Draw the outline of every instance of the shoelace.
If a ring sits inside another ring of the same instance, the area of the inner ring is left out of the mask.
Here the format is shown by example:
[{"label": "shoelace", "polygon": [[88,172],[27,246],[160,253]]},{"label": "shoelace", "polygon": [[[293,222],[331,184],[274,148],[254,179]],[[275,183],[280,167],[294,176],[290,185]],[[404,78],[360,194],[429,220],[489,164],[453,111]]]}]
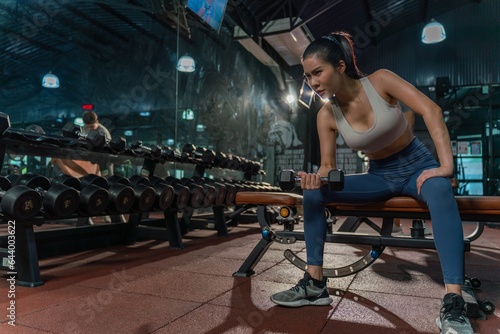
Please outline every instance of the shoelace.
[{"label": "shoelace", "polygon": [[305,291],[307,297],[307,288],[306,288],[308,284],[304,279],[300,279],[296,286],[292,287],[290,290],[295,292],[299,292],[300,288],[303,288]]},{"label": "shoelace", "polygon": [[463,306],[457,299],[453,299],[452,303],[443,305],[442,308],[442,313],[444,314],[444,318],[446,318],[458,321],[461,323],[465,323],[466,321],[464,313],[465,313]]}]

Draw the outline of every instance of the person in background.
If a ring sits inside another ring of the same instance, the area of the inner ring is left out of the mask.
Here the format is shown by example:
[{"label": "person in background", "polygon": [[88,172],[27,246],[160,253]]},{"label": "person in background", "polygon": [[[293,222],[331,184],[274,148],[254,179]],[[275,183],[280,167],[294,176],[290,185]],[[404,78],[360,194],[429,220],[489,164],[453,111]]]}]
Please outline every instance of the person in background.
[{"label": "person in background", "polygon": [[85,111],[82,117],[84,123],[84,127],[82,128],[82,132],[87,134],[92,130],[97,130],[97,131],[105,136],[107,142],[111,141],[112,137],[108,129],[103,125],[99,123],[97,114],[95,112],[91,111]]},{"label": "person in background", "polygon": [[[326,203],[364,204],[388,199],[395,196],[410,196],[427,204],[431,215],[434,240],[441,265],[445,288],[445,293],[436,323],[443,333],[473,334],[472,326],[466,315],[466,305],[462,295],[462,287],[465,281],[464,268],[464,239],[462,223],[450,180],[454,167],[449,134],[440,107],[415,87],[391,71],[382,69],[368,75],[363,74],[357,67],[352,38],[347,32],[336,32],[315,40],[307,46],[302,57],[304,74],[311,88],[323,99],[328,100],[317,114],[317,128],[320,145],[321,162],[318,173],[299,172],[303,193],[304,235],[306,246],[307,266],[303,278],[292,288],[272,295],[270,300],[282,306],[295,307],[310,305],[329,305],[333,301],[327,290],[327,281],[323,274],[324,248],[327,228],[324,214]],[[341,134],[348,147],[364,152],[369,159],[369,168],[366,173],[346,175],[343,191],[330,191],[327,185],[322,184],[321,177],[327,177],[329,171],[336,168],[336,135]],[[437,153],[438,162],[424,144],[416,138],[398,103],[402,103],[423,118]]]},{"label": "person in background", "polygon": [[[113,173],[113,164],[105,160],[101,161],[97,164],[89,161],[54,158],[52,160],[52,164],[58,171],[71,176],[79,178],[88,174],[94,174],[106,177]],[[99,123],[97,114],[92,111],[85,111],[82,117],[84,125],[81,129],[81,132],[87,134],[92,130],[96,130],[104,136],[107,142],[111,141],[112,137],[108,129],[103,125]],[[94,224],[91,217],[79,217],[77,220],[76,226],[85,226]],[[108,223],[112,221],[111,216],[103,216],[103,221]],[[97,156],[103,156],[101,155],[96,155]]]}]

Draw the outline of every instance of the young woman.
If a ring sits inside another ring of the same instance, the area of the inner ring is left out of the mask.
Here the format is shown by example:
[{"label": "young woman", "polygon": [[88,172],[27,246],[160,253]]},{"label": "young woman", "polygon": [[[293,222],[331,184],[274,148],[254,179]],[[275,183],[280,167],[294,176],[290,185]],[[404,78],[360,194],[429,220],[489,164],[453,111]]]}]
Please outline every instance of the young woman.
[{"label": "young woman", "polygon": [[[302,280],[292,289],[274,294],[271,298],[276,304],[293,307],[308,305],[329,305],[332,301],[326,288],[326,278],[322,277],[324,243],[326,232],[324,209],[326,203],[366,203],[384,200],[397,195],[408,195],[426,203],[430,211],[435,242],[442,268],[446,292],[437,322],[443,333],[473,333],[470,323],[465,314],[465,303],[461,295],[461,288],[464,281],[463,263],[464,255],[463,228],[449,178],[454,169],[449,135],[439,106],[406,81],[388,70],[379,70],[365,77],[357,67],[351,38],[347,33],[337,32],[314,41],[306,49],[302,57],[304,72],[309,84],[322,99],[329,99],[317,114],[317,126],[320,145],[321,165],[317,174],[299,173],[303,193],[304,225],[307,259],[307,270]],[[347,145],[356,150],[363,151],[369,159],[369,172],[345,176],[344,190],[339,192],[331,191],[321,183],[320,177],[326,177],[331,169],[336,168],[336,133],[341,134]],[[423,118],[434,144],[439,162],[415,136],[400,108],[398,100]]]}]

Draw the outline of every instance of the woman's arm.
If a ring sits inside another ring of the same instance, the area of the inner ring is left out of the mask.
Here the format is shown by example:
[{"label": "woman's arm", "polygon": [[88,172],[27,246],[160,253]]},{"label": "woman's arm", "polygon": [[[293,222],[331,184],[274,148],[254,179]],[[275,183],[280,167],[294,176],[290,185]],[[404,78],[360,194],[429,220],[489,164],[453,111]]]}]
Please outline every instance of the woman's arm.
[{"label": "woman's arm", "polygon": [[330,103],[326,103],[320,110],[317,115],[317,129],[320,147],[320,156],[321,160],[320,164],[320,168],[318,172],[322,177],[326,177],[331,169],[336,168],[336,124],[331,107]]},{"label": "woman's arm", "polygon": [[320,178],[321,177],[327,177],[330,170],[336,167],[336,123],[332,112],[330,103],[326,103],[320,110],[317,115],[317,129],[320,145],[320,151],[321,159],[320,166],[318,173],[310,174],[303,172],[299,172],[298,174],[301,178],[301,189],[316,189],[320,188],[322,184]]},{"label": "woman's arm", "polygon": [[380,70],[375,73],[375,79],[379,87],[385,95],[402,102],[417,114],[423,117],[425,123],[434,144],[440,164],[439,168],[424,172],[417,182],[418,188],[428,178],[437,176],[450,177],[453,173],[453,158],[451,148],[451,144],[448,130],[444,121],[441,108],[429,98],[412,85],[397,75],[387,70]]}]

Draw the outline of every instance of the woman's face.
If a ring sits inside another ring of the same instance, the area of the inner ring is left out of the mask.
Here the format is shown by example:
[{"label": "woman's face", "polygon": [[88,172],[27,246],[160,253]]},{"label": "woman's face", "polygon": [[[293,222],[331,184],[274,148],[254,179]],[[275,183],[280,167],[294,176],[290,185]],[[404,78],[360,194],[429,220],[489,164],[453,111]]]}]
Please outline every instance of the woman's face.
[{"label": "woman's face", "polygon": [[337,68],[326,62],[316,56],[310,56],[302,61],[304,71],[304,75],[312,89],[323,99],[332,98],[340,87],[340,83],[341,77]]}]

